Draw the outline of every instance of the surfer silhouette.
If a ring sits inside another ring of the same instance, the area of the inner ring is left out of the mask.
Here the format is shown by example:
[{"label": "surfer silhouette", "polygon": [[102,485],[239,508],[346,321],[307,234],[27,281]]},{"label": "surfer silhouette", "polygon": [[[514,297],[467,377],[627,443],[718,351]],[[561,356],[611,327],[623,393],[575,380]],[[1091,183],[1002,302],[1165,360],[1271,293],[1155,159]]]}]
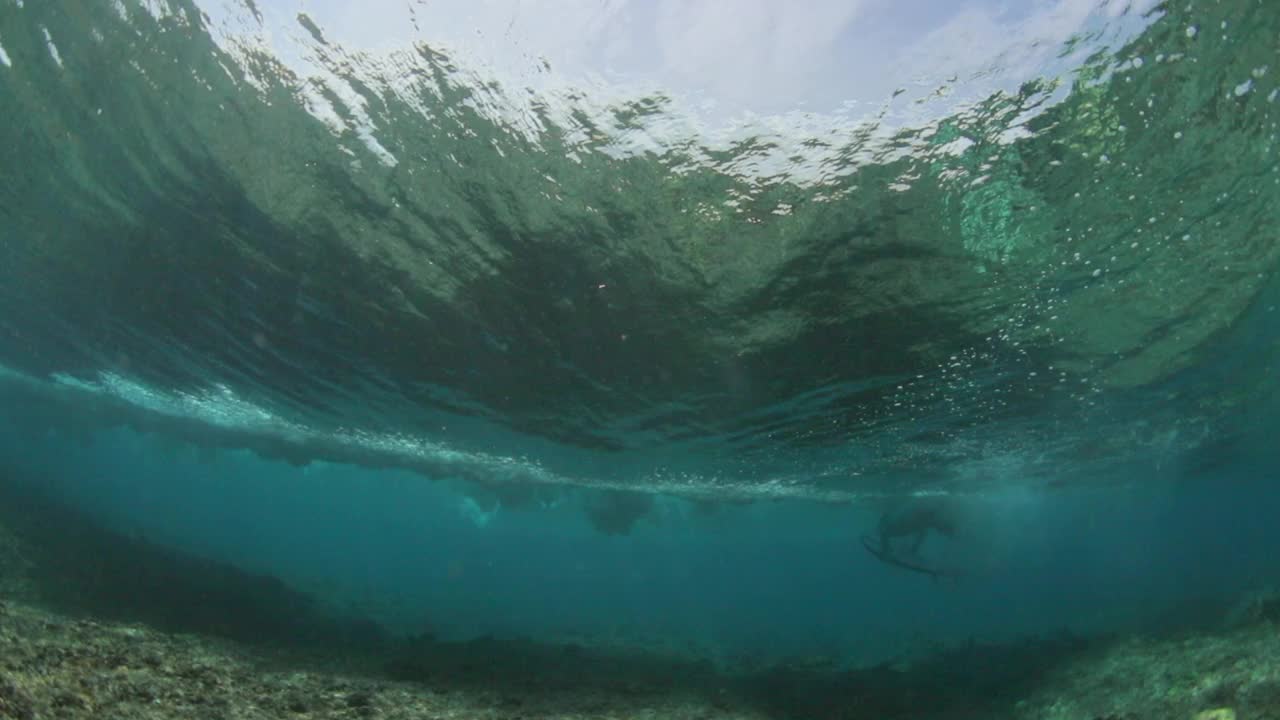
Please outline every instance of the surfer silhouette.
[{"label": "surfer silhouette", "polygon": [[878,538],[862,537],[862,543],[867,551],[878,560],[888,565],[929,576],[935,580],[941,577],[954,575],[950,571],[931,565],[920,553],[921,547],[931,533],[950,539],[955,537],[960,526],[958,515],[952,503],[942,498],[922,498],[912,500],[886,512],[880,517],[877,527]]}]

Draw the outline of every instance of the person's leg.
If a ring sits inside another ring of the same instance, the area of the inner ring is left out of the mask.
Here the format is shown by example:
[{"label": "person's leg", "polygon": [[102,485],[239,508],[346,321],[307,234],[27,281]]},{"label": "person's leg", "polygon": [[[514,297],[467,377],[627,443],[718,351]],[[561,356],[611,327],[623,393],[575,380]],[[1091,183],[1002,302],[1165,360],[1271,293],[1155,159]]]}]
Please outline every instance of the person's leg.
[{"label": "person's leg", "polygon": [[918,554],[918,551],[922,544],[927,534],[928,530],[926,529],[921,529],[914,534],[911,549],[912,554]]}]

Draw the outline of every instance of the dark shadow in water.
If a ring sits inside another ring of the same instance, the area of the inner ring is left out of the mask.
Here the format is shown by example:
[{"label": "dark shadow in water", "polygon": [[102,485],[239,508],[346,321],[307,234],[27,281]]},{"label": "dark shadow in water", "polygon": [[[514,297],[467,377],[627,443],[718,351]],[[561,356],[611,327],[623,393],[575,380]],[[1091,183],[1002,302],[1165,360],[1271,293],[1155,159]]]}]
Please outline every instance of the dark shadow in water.
[{"label": "dark shadow in water", "polygon": [[654,506],[654,497],[650,494],[606,490],[591,494],[587,504],[587,513],[593,528],[603,535],[628,535],[637,522],[649,514]]},{"label": "dark shadow in water", "polygon": [[276,658],[312,669],[336,668],[379,682],[409,682],[431,693],[463,692],[490,699],[507,716],[577,713],[604,714],[625,706],[644,707],[686,696],[691,704],[730,714],[752,711],[781,719],[853,720],[863,718],[970,718],[998,716],[1054,667],[1088,649],[1084,640],[1065,638],[999,646],[977,645],[947,650],[911,664],[847,670],[829,659],[762,666],[745,657],[738,671],[727,671],[695,656],[541,643],[515,638],[481,638],[465,642],[444,642],[427,635],[409,639],[390,637],[371,621],[328,618],[313,599],[275,578],[255,574],[107,530],[74,509],[42,495],[29,482],[15,483],[13,473],[0,468],[0,525],[20,542],[36,600],[54,610],[93,618],[145,623],[160,630],[226,638],[268,647]]},{"label": "dark shadow in water", "polygon": [[782,718],[814,718],[826,720],[860,720],[864,718],[981,718],[1006,716],[1017,699],[1029,696],[1054,669],[1104,644],[1100,641],[1065,635],[1000,645],[973,643],[953,649],[939,649],[936,653],[898,669],[891,664],[840,672],[822,668],[775,667],[742,680],[743,692],[771,716]]},{"label": "dark shadow in water", "polygon": [[7,473],[0,476],[0,523],[21,541],[29,569],[31,592],[39,602],[61,612],[114,620],[142,622],[165,631],[198,633],[241,641],[374,646],[383,640],[380,629],[370,622],[330,619],[320,612],[312,598],[290,588],[277,578],[245,572],[225,563],[209,560],[105,529],[71,507],[11,481]]},{"label": "dark shadow in water", "polygon": [[441,644],[425,638],[419,645],[407,644],[383,667],[394,679],[482,691],[501,688],[515,707],[525,698],[549,693],[569,697],[578,693],[642,697],[674,692],[695,693],[721,711],[753,710],[777,719],[849,720],[943,718],[986,718],[1006,716],[1017,699],[1029,696],[1054,669],[1103,644],[1069,636],[1002,645],[975,644],[947,650],[901,668],[887,665],[843,671],[825,662],[777,664],[754,672],[725,673],[706,662],[674,660],[656,655],[600,653],[570,645],[558,647],[486,638],[469,643]]}]

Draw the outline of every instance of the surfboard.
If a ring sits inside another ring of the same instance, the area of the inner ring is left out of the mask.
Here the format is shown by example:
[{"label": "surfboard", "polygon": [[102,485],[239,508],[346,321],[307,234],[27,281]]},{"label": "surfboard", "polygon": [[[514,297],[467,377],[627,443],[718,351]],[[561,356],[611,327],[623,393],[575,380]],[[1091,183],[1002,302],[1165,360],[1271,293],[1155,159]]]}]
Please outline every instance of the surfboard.
[{"label": "surfboard", "polygon": [[926,575],[936,582],[941,578],[957,578],[957,574],[941,568],[933,568],[892,554],[869,537],[864,535],[860,537],[861,542],[865,549],[874,557],[885,564],[913,572]]}]

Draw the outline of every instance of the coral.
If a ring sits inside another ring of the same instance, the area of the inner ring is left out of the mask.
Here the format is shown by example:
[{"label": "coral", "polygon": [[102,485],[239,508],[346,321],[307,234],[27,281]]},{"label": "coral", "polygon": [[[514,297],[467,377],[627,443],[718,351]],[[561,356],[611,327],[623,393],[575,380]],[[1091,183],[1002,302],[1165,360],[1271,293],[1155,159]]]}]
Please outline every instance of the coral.
[{"label": "coral", "polygon": [[[693,680],[715,677],[695,667],[640,658],[608,657],[525,643],[489,640],[449,645],[426,638],[373,652],[356,648],[328,649],[239,644],[207,637],[168,634],[150,628],[71,618],[12,602],[0,617],[0,720],[172,720],[202,718],[210,720],[298,718],[302,720],[407,720],[457,718],[585,720],[600,717],[690,720],[769,720],[737,699],[698,689]],[[385,666],[388,657],[398,657],[395,672]]]}]

